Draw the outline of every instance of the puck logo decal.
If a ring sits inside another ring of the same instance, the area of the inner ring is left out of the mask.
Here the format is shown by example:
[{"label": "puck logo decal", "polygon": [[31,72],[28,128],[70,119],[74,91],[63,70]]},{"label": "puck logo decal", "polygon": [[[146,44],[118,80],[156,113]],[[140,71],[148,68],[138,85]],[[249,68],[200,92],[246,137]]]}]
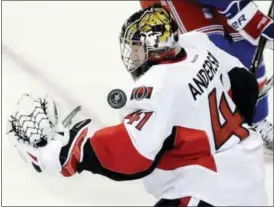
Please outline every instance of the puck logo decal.
[{"label": "puck logo decal", "polygon": [[127,102],[127,98],[125,93],[121,90],[119,89],[115,89],[111,91],[108,95],[107,100],[110,106],[115,109],[119,109],[125,106],[126,102]]}]

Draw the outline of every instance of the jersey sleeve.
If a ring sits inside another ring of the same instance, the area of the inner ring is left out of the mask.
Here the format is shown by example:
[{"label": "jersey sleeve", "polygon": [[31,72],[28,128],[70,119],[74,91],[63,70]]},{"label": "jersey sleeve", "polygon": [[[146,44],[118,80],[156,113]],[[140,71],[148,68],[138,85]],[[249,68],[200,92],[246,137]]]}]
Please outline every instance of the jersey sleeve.
[{"label": "jersey sleeve", "polygon": [[140,87],[134,88],[130,100],[132,109],[132,113],[128,114],[119,125],[104,128],[96,132],[85,145],[83,161],[79,166],[80,170],[86,170],[103,175],[115,180],[128,180],[141,178],[151,173],[155,168],[165,150],[172,147],[174,134],[173,130],[174,122],[176,118],[176,114],[174,108],[178,104],[176,98],[177,91],[176,87],[158,86],[145,85]]}]

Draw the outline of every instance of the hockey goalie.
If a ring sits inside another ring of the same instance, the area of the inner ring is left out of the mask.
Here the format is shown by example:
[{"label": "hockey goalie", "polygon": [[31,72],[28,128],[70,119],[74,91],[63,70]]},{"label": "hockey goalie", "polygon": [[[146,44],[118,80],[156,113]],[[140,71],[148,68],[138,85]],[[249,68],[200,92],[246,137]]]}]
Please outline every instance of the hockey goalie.
[{"label": "hockey goalie", "polygon": [[[144,8],[151,6],[156,3],[160,4],[169,10],[172,16],[178,25],[178,30],[181,34],[192,31],[197,31],[206,33],[212,42],[221,49],[239,59],[244,66],[252,71],[253,58],[258,47],[259,38],[264,37],[268,39],[266,47],[270,48],[273,47],[274,29],[274,24],[272,20],[261,12],[255,2],[250,0],[239,1],[227,0],[218,1],[214,0],[140,0],[141,7]],[[253,122],[254,128],[260,133],[265,145],[265,152],[273,155],[273,127],[272,120],[268,118],[270,105],[267,94],[259,100],[256,106]],[[258,64],[256,72],[257,81],[260,89],[265,88],[273,82],[272,78],[268,78],[265,62],[263,57]]]},{"label": "hockey goalie", "polygon": [[204,33],[194,32],[178,35],[178,26],[166,9],[158,5],[154,5],[133,14],[124,24],[120,35],[121,55],[127,71],[132,75],[135,85],[128,96],[128,101],[121,111],[122,119],[120,124],[103,128],[95,132],[91,129],[92,121],[88,118],[75,124],[71,119],[77,111],[73,111],[64,120],[60,118],[59,109],[53,100],[46,97],[34,97],[27,94],[22,96],[18,102],[15,113],[11,115],[8,124],[9,138],[20,154],[39,172],[44,173],[49,170],[59,172],[66,178],[85,171],[105,176],[116,181],[143,179],[146,190],[159,200],[154,206],[266,206],[267,200],[264,178],[263,145],[259,134],[251,126],[259,92],[257,80],[237,59],[216,47]]}]

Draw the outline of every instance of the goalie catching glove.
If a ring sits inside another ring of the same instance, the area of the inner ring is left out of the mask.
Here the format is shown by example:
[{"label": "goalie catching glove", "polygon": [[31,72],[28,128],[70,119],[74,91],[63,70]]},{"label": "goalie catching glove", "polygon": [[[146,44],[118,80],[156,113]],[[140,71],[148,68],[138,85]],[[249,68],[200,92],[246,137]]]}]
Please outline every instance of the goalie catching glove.
[{"label": "goalie catching glove", "polygon": [[10,117],[8,123],[8,132],[9,138],[12,144],[18,151],[22,158],[27,162],[33,164],[31,165],[39,172],[46,170],[60,171],[64,176],[69,176],[77,173],[76,164],[82,160],[82,149],[83,145],[87,139],[87,135],[89,131],[88,126],[91,121],[90,119],[83,120],[74,125],[71,124],[72,118],[80,111],[80,106],[73,110],[62,122],[61,118],[62,114],[57,104],[50,97],[40,98],[36,98],[28,94],[24,94],[19,100],[14,113]]}]

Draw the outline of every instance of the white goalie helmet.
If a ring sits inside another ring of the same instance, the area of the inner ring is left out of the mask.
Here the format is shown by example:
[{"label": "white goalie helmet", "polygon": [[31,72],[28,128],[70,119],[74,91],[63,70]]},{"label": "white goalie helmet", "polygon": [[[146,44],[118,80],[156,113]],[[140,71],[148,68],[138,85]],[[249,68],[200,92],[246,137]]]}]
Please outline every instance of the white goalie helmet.
[{"label": "white goalie helmet", "polygon": [[168,10],[160,5],[156,4],[155,6],[149,7],[134,14],[124,23],[120,36],[120,40],[121,54],[123,62],[128,72],[132,73],[139,68],[145,63],[149,61],[152,62],[158,62],[162,60],[167,59],[171,55],[175,55],[173,50],[178,39],[178,27],[176,23],[172,18]]}]

